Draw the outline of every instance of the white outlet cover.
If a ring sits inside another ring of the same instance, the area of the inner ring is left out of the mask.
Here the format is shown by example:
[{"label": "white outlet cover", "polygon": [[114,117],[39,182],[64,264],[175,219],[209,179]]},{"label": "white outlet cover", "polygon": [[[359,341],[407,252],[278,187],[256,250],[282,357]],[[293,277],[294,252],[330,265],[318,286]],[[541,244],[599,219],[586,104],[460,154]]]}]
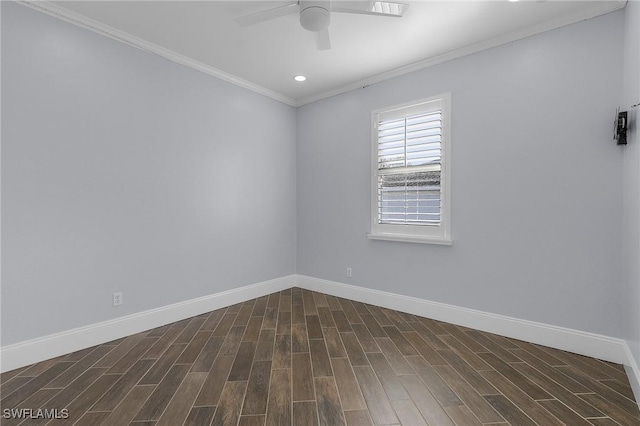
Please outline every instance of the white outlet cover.
[{"label": "white outlet cover", "polygon": [[117,292],[113,294],[113,306],[117,306],[122,305],[123,301],[123,297],[122,292]]}]

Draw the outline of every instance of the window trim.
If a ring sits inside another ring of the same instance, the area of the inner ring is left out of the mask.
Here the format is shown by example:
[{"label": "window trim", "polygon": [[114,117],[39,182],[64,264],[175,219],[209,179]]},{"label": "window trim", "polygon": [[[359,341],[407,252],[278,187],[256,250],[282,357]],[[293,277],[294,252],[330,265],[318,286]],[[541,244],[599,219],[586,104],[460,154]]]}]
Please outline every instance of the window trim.
[{"label": "window trim", "polygon": [[[438,95],[372,111],[371,144],[371,180],[370,233],[366,234],[369,239],[376,240],[397,241],[430,244],[451,245],[453,241],[451,234],[451,92]],[[377,127],[380,113],[386,115],[395,111],[409,110],[405,113],[410,113],[414,109],[419,109],[425,104],[433,103],[440,102],[442,107],[441,173],[441,220],[439,225],[424,225],[382,224],[378,223],[378,134]]]}]

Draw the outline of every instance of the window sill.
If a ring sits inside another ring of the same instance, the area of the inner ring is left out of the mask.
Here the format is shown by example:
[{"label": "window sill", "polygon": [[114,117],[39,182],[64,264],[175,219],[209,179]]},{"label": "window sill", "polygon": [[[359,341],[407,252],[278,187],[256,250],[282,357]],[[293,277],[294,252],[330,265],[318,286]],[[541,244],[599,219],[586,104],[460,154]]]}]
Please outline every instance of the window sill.
[{"label": "window sill", "polygon": [[368,239],[377,240],[393,241],[402,242],[418,243],[425,244],[446,245],[451,246],[453,242],[452,238],[431,237],[414,235],[392,234],[368,233],[367,235]]}]

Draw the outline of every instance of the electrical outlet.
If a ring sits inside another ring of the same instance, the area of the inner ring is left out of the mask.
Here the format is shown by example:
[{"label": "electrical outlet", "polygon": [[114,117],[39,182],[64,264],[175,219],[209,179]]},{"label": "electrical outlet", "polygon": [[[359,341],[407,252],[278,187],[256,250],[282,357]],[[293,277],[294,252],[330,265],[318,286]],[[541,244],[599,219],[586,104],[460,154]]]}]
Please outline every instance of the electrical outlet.
[{"label": "electrical outlet", "polygon": [[352,277],[352,269],[351,267],[347,267],[346,270],[346,276],[348,277]]},{"label": "electrical outlet", "polygon": [[113,293],[113,306],[117,306],[122,305],[123,301],[123,293],[121,292],[115,292],[117,293]]}]

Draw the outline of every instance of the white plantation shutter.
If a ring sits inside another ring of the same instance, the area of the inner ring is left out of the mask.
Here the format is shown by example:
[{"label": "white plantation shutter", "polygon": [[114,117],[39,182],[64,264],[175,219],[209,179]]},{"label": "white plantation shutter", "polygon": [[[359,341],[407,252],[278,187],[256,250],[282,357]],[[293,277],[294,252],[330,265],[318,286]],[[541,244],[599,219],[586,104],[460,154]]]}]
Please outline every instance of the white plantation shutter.
[{"label": "white plantation shutter", "polygon": [[[441,108],[436,110],[397,118],[385,119],[384,114],[379,114],[378,132],[378,223],[425,225],[439,225],[441,215],[440,179],[441,171],[442,115]],[[431,109],[439,105],[430,105]]]},{"label": "white plantation shutter", "polygon": [[444,171],[445,169],[447,134],[449,94],[411,105],[398,107],[374,113],[374,151],[375,155],[373,193],[375,200],[372,222],[372,235],[393,233],[449,239],[447,199]]}]

